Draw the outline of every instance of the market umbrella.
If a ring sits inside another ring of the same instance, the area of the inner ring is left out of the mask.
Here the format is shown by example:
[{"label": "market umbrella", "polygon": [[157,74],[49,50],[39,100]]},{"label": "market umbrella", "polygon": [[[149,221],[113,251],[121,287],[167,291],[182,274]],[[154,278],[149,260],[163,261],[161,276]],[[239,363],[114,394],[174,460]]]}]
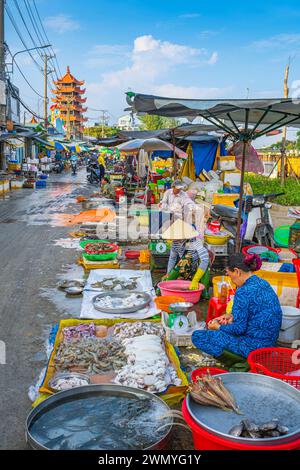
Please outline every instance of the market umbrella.
[{"label": "market umbrella", "polygon": [[69,151],[68,147],[60,142],[58,141],[49,141],[49,144],[57,150],[62,151]]},{"label": "market umbrella", "polygon": [[120,152],[129,153],[134,152],[138,152],[139,150],[143,150],[147,152],[160,151],[171,151],[175,150],[175,154],[176,154],[178,158],[187,159],[187,154],[179,148],[175,147],[170,143],[156,138],[150,138],[148,139],[135,139],[121,144],[116,147]]},{"label": "market umbrella", "polygon": [[235,140],[243,142],[243,146],[241,176],[239,202],[236,247],[236,252],[240,251],[241,245],[240,227],[241,227],[243,197],[244,192],[243,188],[245,169],[246,146],[250,141],[282,127],[290,125],[300,126],[300,101],[286,98],[270,99],[245,99],[241,100],[237,99],[211,100],[188,99],[161,97],[152,95],[136,94],[132,92],[127,92],[127,101],[130,106],[132,111],[139,113],[145,113],[159,115],[174,118],[186,118],[191,121],[197,117],[201,117],[221,129]]}]

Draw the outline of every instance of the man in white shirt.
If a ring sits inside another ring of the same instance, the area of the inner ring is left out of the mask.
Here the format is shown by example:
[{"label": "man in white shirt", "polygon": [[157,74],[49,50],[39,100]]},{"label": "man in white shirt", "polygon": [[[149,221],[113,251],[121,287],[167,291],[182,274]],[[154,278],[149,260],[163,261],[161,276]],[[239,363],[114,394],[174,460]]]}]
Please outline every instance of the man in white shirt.
[{"label": "man in white shirt", "polygon": [[188,205],[194,205],[194,203],[186,193],[183,189],[187,188],[181,180],[177,180],[172,183],[172,188],[166,191],[160,204],[159,205],[160,208],[166,211],[174,213],[178,217],[182,219],[184,208]]}]

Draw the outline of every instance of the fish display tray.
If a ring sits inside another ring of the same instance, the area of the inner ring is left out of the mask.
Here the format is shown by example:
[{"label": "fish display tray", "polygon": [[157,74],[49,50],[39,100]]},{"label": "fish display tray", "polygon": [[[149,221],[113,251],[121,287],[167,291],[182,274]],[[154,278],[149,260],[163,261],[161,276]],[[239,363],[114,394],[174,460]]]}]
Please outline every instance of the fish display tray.
[{"label": "fish display tray", "polygon": [[[300,392],[293,387],[277,379],[252,373],[228,373],[220,375],[224,384],[233,395],[242,414],[241,415],[213,407],[199,405],[188,394],[186,402],[188,410],[192,418],[203,428],[210,433],[231,441],[257,446],[274,445],[286,443],[300,438]],[[288,427],[290,431],[287,435],[273,438],[257,439],[235,437],[228,434],[229,430],[234,426],[238,424],[244,419],[249,419],[259,425],[277,418],[280,424]]]},{"label": "fish display tray", "polygon": [[[43,401],[33,409],[27,418],[26,423],[26,440],[31,447],[36,450],[50,450],[43,442],[44,438],[43,434],[40,435],[40,441],[37,435],[32,435],[32,427],[38,420],[47,418],[47,413],[53,414],[54,408],[59,408],[66,403],[74,402],[75,406],[77,400],[88,399],[97,399],[97,405],[95,411],[95,416],[101,408],[101,399],[109,397],[121,399],[123,398],[133,400],[150,400],[162,409],[162,414],[167,413],[170,409],[168,405],[160,398],[149,392],[129,387],[105,384],[106,385],[90,385],[79,387],[65,391],[59,392]],[[171,433],[173,422],[173,418],[169,418],[169,421],[164,432],[158,437],[156,441],[153,439],[149,446],[146,445],[144,450],[151,449],[163,449],[168,441]],[[57,412],[58,418],[58,426],[62,426],[62,422],[63,414]],[[111,450],[105,441],[105,436],[103,436],[103,445],[102,449]],[[124,435],[123,440],[126,445],[126,425],[123,428]],[[84,450],[89,450],[90,441],[85,444],[86,446]],[[89,426],[87,426],[86,431],[89,432]]]},{"label": "fish display tray", "polygon": [[[147,307],[152,301],[152,297],[148,294],[144,292],[130,291],[124,291],[118,293],[110,292],[106,292],[98,294],[93,298],[93,305],[95,309],[105,313],[115,314],[119,314],[134,313]],[[138,294],[144,297],[144,301],[141,305],[123,308],[119,308],[115,309],[111,308],[99,307],[98,308],[96,300],[98,299],[107,297],[107,296],[119,298],[125,298],[133,294]]]}]

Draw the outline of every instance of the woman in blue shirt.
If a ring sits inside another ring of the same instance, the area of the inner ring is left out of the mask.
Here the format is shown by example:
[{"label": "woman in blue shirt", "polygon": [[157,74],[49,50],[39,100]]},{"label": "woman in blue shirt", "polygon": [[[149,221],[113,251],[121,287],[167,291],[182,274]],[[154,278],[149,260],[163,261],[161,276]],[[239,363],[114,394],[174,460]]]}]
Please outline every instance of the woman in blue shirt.
[{"label": "woman in blue shirt", "polygon": [[282,320],[282,312],[278,297],[268,282],[256,276],[254,272],[260,269],[262,260],[256,255],[249,255],[235,254],[230,257],[226,273],[237,287],[231,315],[227,314],[211,321],[208,325],[208,331],[194,331],[192,338],[193,343],[196,347],[213,356],[219,357],[225,349],[247,358],[250,352],[259,348],[274,346],[278,338]]}]

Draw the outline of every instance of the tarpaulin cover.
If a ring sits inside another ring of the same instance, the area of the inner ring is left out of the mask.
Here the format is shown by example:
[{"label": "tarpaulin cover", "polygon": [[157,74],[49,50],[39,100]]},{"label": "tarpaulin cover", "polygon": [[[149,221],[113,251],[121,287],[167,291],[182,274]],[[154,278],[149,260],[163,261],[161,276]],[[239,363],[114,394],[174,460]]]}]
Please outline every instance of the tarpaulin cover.
[{"label": "tarpaulin cover", "polygon": [[[197,177],[204,169],[207,171],[213,170],[217,150],[219,144],[215,140],[210,142],[192,142],[192,146],[196,175]],[[220,155],[225,156],[226,152],[224,141],[220,145]]]}]

